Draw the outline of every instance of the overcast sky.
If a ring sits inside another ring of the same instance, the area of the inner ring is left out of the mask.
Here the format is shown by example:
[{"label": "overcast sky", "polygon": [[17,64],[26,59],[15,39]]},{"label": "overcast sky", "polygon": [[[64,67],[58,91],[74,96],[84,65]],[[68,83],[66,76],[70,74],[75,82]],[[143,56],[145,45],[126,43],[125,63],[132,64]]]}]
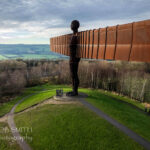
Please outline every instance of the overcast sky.
[{"label": "overcast sky", "polygon": [[0,0],[0,44],[13,44],[17,43],[32,44],[49,44],[49,38],[53,36],[69,33],[71,32],[70,28],[70,22],[75,19],[79,20],[81,25],[79,31],[89,29],[97,28],[119,24],[121,24],[148,19],[150,19],[150,0],[84,0],[86,1],[80,0]]}]

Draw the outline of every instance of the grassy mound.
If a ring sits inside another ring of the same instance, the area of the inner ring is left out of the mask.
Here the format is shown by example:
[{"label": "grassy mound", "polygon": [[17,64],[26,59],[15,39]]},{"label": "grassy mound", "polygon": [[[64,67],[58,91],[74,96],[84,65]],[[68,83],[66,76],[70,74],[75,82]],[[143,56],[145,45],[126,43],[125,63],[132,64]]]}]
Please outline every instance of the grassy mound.
[{"label": "grassy mound", "polygon": [[135,150],[143,149],[142,147],[127,136],[116,128],[90,111],[81,105],[74,104],[69,104],[65,105],[47,105],[43,106],[31,111],[15,115],[15,122],[18,128],[23,127],[27,127],[32,128],[32,132],[25,133],[25,132],[21,133],[24,137],[26,134],[33,139],[28,141],[32,148],[38,150],[44,149],[63,150],[75,150],[80,149],[78,150],[84,149],[89,150],[93,149],[96,150],[103,149],[107,150],[114,149],[114,150],[119,149],[129,149],[127,150],[137,149]]}]

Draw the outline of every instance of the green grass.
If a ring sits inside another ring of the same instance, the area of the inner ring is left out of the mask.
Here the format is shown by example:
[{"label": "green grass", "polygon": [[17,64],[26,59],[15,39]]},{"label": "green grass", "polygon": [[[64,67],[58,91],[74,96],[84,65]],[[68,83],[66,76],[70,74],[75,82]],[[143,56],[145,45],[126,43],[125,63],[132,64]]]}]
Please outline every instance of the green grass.
[{"label": "green grass", "polygon": [[[27,88],[22,92],[23,93],[15,97],[17,97],[10,101],[2,104],[0,104],[0,117],[8,113],[8,112],[10,112],[11,109],[12,109],[13,106],[20,100],[24,97],[34,93],[36,93],[42,91],[42,90],[52,90],[53,89],[53,90],[58,88],[64,88],[67,89],[68,86],[65,85],[49,85],[50,84],[38,85],[38,86],[30,87],[30,88]],[[22,109],[25,109],[26,107],[29,107],[35,104],[40,102],[40,101],[42,101],[46,99],[50,96],[47,96],[48,93],[49,93],[49,92],[45,92],[43,94],[40,94],[39,95],[37,94],[37,96],[33,96],[33,98],[38,97],[40,95],[40,96],[43,96],[43,99],[41,98],[41,99],[36,99],[36,100],[35,99],[31,100],[32,97],[31,98],[29,97],[29,98],[27,98],[27,102],[25,102],[25,103],[23,102],[23,104],[21,103],[21,106],[20,105],[18,106],[19,108],[18,109],[20,112]],[[29,99],[29,101],[31,100],[31,102],[28,103],[28,99]],[[28,105],[26,105],[26,103],[28,103]],[[44,94],[45,96],[43,96]],[[25,106],[23,106],[25,104]],[[55,92],[52,92],[55,93]],[[23,108],[21,109],[21,108]],[[50,92],[51,93],[51,92]],[[52,95],[51,95],[52,96]],[[37,100],[37,101],[36,100]],[[17,111],[16,111],[17,112]]]},{"label": "green grass", "polygon": [[2,55],[0,55],[0,60],[3,60],[7,58]]},{"label": "green grass", "polygon": [[100,92],[108,96],[115,98],[115,99],[123,101],[131,104],[134,105],[139,108],[143,110],[145,109],[145,108],[144,104],[136,100],[132,99],[129,98],[124,96],[119,95],[118,96],[116,92],[115,94],[113,93],[108,91],[100,90],[99,89]]},{"label": "green grass", "polygon": [[[10,111],[15,104],[24,97],[25,97],[31,94],[39,91],[43,89],[43,87],[41,86],[34,86],[36,87],[27,88],[22,92],[23,93],[17,96],[12,100],[8,102],[1,104],[0,105],[0,117],[8,113],[9,111],[10,113]],[[45,84],[44,86],[46,86]]]},{"label": "green grass", "polygon": [[[144,108],[142,104],[138,103],[137,101],[131,100],[128,98],[112,94],[113,93],[103,91],[101,90],[81,89],[81,87],[79,91],[84,92],[88,94],[88,98],[86,100],[98,108],[99,108],[104,112],[110,116],[126,126],[132,130],[146,139],[150,141],[150,134],[149,130],[150,126],[150,117],[142,113],[136,109],[127,104],[129,103],[137,107],[142,109]],[[25,109],[41,102],[55,95],[55,90],[61,88],[63,88],[65,92],[70,90],[72,89],[68,86],[64,85],[54,85],[44,84],[46,85],[37,86],[25,89],[24,94],[25,95],[28,95],[33,93],[37,94],[31,96],[27,98],[21,103],[18,106],[15,111],[15,112],[19,112]],[[16,100],[10,102],[5,104],[2,106],[0,106],[0,115],[10,111],[10,110],[16,102],[23,96],[22,94],[21,97],[17,97]],[[127,102],[127,103],[125,103],[121,102],[123,101]],[[43,90],[48,90],[46,91],[41,91]],[[37,93],[35,92],[39,92],[41,93]]]},{"label": "green grass", "polygon": [[20,132],[24,137],[26,134],[34,140],[28,142],[32,148],[32,149],[37,150],[94,150],[98,150],[102,149],[109,150],[118,150],[116,149],[131,150],[135,149],[138,150],[143,149],[139,144],[135,142],[116,128],[104,120],[99,117],[94,113],[90,111],[84,107],[78,104],[74,105],[73,104],[63,105],[50,105],[50,104],[38,108],[34,110],[20,114],[15,115],[15,122],[18,128],[25,127],[32,128],[33,132]]},{"label": "green grass", "polygon": [[55,95],[55,90],[50,90],[52,91],[44,91],[39,93],[35,95],[33,95],[29,97],[26,99],[16,107],[15,112],[19,112],[26,109],[27,108],[28,108],[43,101],[44,100],[45,100]]},{"label": "green grass", "polygon": [[[38,91],[33,88],[30,89],[30,88],[26,89],[25,89],[22,94],[21,94],[17,96],[15,96],[17,97],[12,100],[8,102],[1,104],[0,105],[0,117],[8,113],[17,102],[23,98],[33,93],[37,92]],[[38,89],[38,87],[35,88]]]},{"label": "green grass", "polygon": [[33,95],[27,98],[16,107],[15,112],[19,112],[24,110],[30,107],[43,101],[54,96],[55,94],[56,96],[56,89],[64,87],[63,88],[64,92],[68,91],[71,89],[67,87],[69,86],[57,85],[43,85],[42,89],[43,87],[45,90],[49,90],[48,91],[44,91],[39,93],[35,95]]},{"label": "green grass", "polygon": [[10,113],[10,111],[15,104],[21,99],[28,94],[26,93],[27,94],[23,94],[19,96],[18,96],[14,99],[6,103],[1,104],[0,107],[0,117],[8,113],[9,111]]},{"label": "green grass", "polygon": [[[21,150],[19,146],[13,138],[13,137],[9,128],[7,124],[8,123],[0,123],[0,150]],[[9,130],[3,130],[7,128]]]},{"label": "green grass", "polygon": [[[125,103],[122,103],[122,101],[116,100],[116,96],[117,97],[115,94],[115,98],[110,96],[110,93],[109,95],[103,94],[103,92],[96,90],[83,89],[80,91],[85,91],[83,92],[88,93],[88,98],[86,98],[86,100],[96,107],[100,109],[107,114],[118,121],[126,126],[132,130],[146,139],[150,141],[150,116],[146,115],[147,114],[142,113],[136,109]],[[119,100],[119,97],[118,98]]]}]

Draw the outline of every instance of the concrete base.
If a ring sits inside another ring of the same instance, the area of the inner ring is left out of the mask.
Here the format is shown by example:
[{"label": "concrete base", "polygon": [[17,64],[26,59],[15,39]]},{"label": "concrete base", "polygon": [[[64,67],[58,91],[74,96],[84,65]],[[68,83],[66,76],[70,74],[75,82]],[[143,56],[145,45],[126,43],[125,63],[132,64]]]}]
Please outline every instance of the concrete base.
[{"label": "concrete base", "polygon": [[56,96],[52,97],[55,99],[53,100],[66,101],[72,101],[79,100],[81,98],[86,98],[87,96],[87,94],[79,92],[78,95],[79,96],[66,96],[66,93],[63,94],[63,96]]}]

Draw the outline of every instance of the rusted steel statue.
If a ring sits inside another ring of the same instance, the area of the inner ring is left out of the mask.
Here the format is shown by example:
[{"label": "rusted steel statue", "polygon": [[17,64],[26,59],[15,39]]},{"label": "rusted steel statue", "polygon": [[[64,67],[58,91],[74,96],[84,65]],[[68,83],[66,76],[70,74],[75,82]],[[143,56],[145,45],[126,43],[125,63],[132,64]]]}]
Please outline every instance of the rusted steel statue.
[{"label": "rusted steel statue", "polygon": [[74,96],[78,95],[79,77],[78,79],[78,69],[80,58],[78,58],[77,53],[77,52],[78,36],[77,36],[79,25],[80,27],[80,24],[78,20],[73,20],[71,23],[71,29],[73,32],[73,36],[72,34],[70,45],[69,44],[70,48],[70,57],[69,61],[70,69],[70,73],[72,81],[72,91],[67,93],[66,95],[69,96]]}]

